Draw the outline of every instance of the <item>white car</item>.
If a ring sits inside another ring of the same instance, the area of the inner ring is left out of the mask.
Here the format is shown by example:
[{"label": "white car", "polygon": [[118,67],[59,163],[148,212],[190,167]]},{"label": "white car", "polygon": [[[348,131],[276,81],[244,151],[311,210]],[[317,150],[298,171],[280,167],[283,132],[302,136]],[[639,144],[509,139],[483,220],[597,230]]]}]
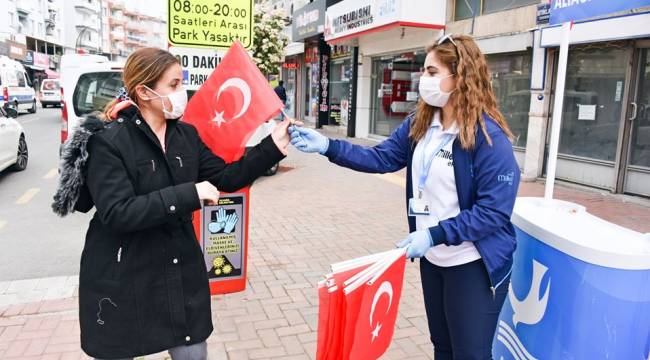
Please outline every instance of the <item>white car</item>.
[{"label": "white car", "polygon": [[31,113],[35,113],[37,108],[35,92],[24,68],[22,64],[5,56],[0,56],[0,107],[11,107],[20,110],[25,110]]},{"label": "white car", "polygon": [[14,171],[22,171],[27,167],[28,159],[28,150],[24,131],[21,125],[15,119],[18,115],[17,109],[12,108],[5,108],[0,107],[0,171],[9,168]]},{"label": "white car", "polygon": [[57,79],[44,79],[41,85],[40,92],[39,96],[41,105],[44,109],[48,106],[52,106],[61,107],[61,99],[62,101],[60,81]]},{"label": "white car", "polygon": [[[118,91],[123,86],[122,73],[124,64],[111,62],[104,56],[83,54],[62,55],[61,64],[61,85],[63,97],[61,140],[62,145],[82,120],[84,116],[94,111],[102,111],[108,102],[114,99]],[[265,137],[271,134],[276,122],[271,119],[259,127],[245,146],[249,148],[255,146]],[[265,174],[272,175],[276,173],[279,166],[277,164]],[[189,91],[187,95],[192,96],[194,91]]]}]

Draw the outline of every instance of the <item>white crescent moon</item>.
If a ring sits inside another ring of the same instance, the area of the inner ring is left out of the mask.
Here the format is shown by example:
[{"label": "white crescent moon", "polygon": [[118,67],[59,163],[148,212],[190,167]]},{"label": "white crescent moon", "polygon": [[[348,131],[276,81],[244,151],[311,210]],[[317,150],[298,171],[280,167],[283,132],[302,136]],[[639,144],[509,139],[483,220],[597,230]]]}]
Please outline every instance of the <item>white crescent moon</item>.
[{"label": "white crescent moon", "polygon": [[369,321],[372,328],[372,322],[375,309],[377,303],[382,294],[388,294],[389,298],[389,305],[386,314],[392,305],[393,291],[392,284],[388,281],[384,281],[379,287],[377,291],[374,296],[371,308]]},{"label": "white crescent moon", "polygon": [[232,120],[239,118],[241,116],[247,111],[251,101],[251,91],[249,86],[243,79],[239,78],[230,78],[223,83],[219,89],[216,97],[218,102],[219,97],[223,90],[229,87],[234,87],[240,90],[244,98],[244,103],[238,114],[233,117]]}]

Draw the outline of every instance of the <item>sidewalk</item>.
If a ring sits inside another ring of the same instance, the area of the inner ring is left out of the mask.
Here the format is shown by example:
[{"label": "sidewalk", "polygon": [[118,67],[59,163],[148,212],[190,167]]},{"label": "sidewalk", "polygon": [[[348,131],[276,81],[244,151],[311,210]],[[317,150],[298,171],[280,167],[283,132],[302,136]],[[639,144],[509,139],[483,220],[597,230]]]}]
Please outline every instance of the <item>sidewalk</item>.
[{"label": "sidewalk", "polygon": [[[358,173],[330,165],[323,156],[302,154],[292,150],[289,158],[283,162],[278,175],[260,180],[253,187],[250,231],[248,281],[247,289],[243,293],[215,296],[212,300],[212,314],[215,330],[207,341],[211,360],[228,359],[314,359],[316,343],[317,307],[316,283],[326,271],[330,263],[392,248],[407,232],[404,210],[404,174],[372,175]],[[60,286],[43,289],[51,280],[25,280],[21,282],[0,283],[0,359],[87,359],[80,349],[75,279],[71,277],[56,280]],[[383,359],[431,359],[433,355],[427,328],[417,263],[408,262],[393,343]],[[650,210],[644,206],[627,203],[618,197],[558,186],[555,197],[584,204],[589,211],[610,221],[644,232],[650,232]],[[543,185],[538,183],[523,183],[520,189],[521,196],[537,196],[543,193]],[[164,359],[166,354],[146,355],[146,359]]]}]

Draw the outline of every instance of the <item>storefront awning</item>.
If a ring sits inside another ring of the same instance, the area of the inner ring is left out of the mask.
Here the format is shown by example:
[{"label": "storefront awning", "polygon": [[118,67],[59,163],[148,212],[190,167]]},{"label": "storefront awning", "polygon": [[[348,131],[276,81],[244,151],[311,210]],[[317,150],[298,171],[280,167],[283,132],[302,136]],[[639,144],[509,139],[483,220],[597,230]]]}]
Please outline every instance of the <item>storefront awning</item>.
[{"label": "storefront awning", "polygon": [[26,64],[23,65],[31,69],[38,71],[46,71],[46,68],[39,66],[32,65]]},{"label": "storefront awning", "polygon": [[397,27],[408,27],[438,30],[445,28],[446,0],[433,0],[418,2],[418,6],[413,6],[411,1],[401,0],[392,0],[392,6],[381,7],[376,5],[374,0],[345,0],[327,8],[324,27],[325,41],[331,44],[338,43],[364,35]]},{"label": "storefront awning", "polygon": [[292,42],[287,45],[284,50],[285,56],[290,56],[299,54],[304,53],[305,46],[303,42]]},{"label": "storefront awning", "polygon": [[59,73],[49,69],[46,69],[45,72],[47,76],[47,78],[52,79],[58,79],[59,77]]}]

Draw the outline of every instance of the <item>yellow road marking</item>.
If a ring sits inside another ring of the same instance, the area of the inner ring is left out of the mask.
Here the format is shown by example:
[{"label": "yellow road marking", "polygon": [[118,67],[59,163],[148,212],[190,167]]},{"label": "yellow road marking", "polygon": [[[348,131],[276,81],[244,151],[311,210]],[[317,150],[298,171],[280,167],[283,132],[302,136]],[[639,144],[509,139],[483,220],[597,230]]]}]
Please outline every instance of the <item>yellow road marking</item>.
[{"label": "yellow road marking", "polygon": [[387,173],[389,174],[377,174],[373,175],[383,180],[394,184],[399,186],[403,188],[406,186],[405,181],[406,181],[404,177],[398,175]]},{"label": "yellow road marking", "polygon": [[26,191],[16,202],[16,204],[25,204],[32,200],[32,198],[41,190],[38,188],[31,188]]},{"label": "yellow road marking", "polygon": [[45,179],[50,179],[56,177],[58,173],[58,169],[57,168],[53,168],[42,178]]}]

